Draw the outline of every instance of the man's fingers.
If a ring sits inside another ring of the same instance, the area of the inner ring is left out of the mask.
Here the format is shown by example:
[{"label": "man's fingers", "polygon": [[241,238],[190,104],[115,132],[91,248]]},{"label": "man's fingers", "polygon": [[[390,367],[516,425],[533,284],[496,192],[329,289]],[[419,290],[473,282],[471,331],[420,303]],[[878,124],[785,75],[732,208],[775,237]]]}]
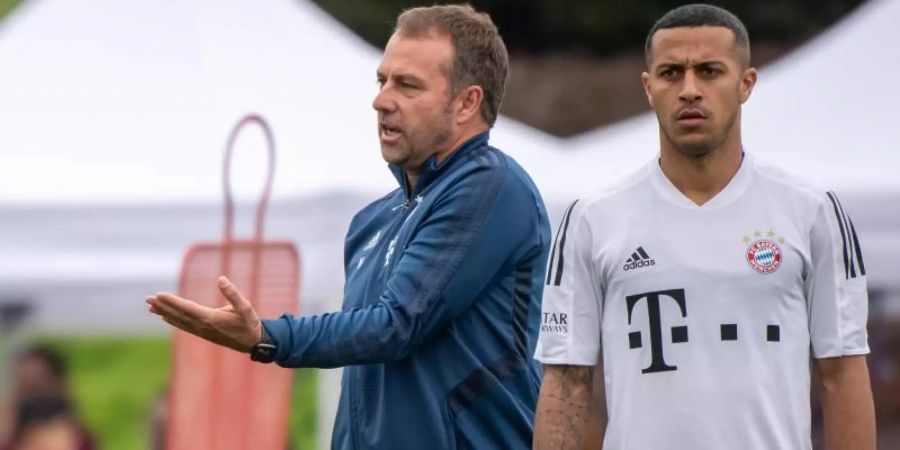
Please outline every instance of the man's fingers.
[{"label": "man's fingers", "polygon": [[156,306],[152,304],[150,304],[149,307],[149,312],[153,313],[154,314],[162,316],[163,314],[163,312]]},{"label": "man's fingers", "polygon": [[147,303],[149,312],[150,312],[157,315],[161,315],[161,311],[155,306],[155,302],[156,302],[155,296],[147,296],[145,299],[145,303]]},{"label": "man's fingers", "polygon": [[216,340],[214,336],[209,336],[210,324],[194,319],[171,308],[163,304],[151,305],[151,312],[157,311],[156,314],[160,315],[163,321],[176,328],[188,333],[207,340],[211,340],[216,343],[222,343]]},{"label": "man's fingers", "polygon": [[169,316],[176,316],[182,314],[176,309],[171,307],[165,303],[157,296],[152,296],[147,297],[146,301],[150,306],[150,312],[164,317]]},{"label": "man's fingers", "polygon": [[176,310],[161,302],[158,296],[147,296],[146,301],[149,305],[150,312],[160,316],[163,321],[172,326],[192,334],[198,334],[197,321],[193,321],[187,318]]},{"label": "man's fingers", "polygon": [[162,303],[178,311],[189,318],[196,320],[206,321],[212,308],[208,308],[198,303],[175,295],[164,292],[156,296],[158,297]]},{"label": "man's fingers", "polygon": [[249,348],[246,343],[225,332],[218,330],[214,327],[207,327],[192,321],[163,315],[162,320],[168,324],[178,329],[218,345],[224,346],[240,352],[249,352]]},{"label": "man's fingers", "polygon": [[218,286],[230,304],[216,308],[210,308],[172,294],[162,292],[145,298],[151,313],[161,316],[165,322],[177,328],[217,344],[226,346],[246,353],[260,338],[261,323],[249,301],[243,297],[228,279],[221,276]]},{"label": "man's fingers", "polygon": [[176,318],[162,315],[162,320],[168,324],[183,331],[202,337],[199,335],[197,330],[192,329],[192,327],[186,323]]},{"label": "man's fingers", "polygon": [[223,295],[233,308],[237,312],[246,318],[250,318],[254,313],[251,303],[243,296],[229,279],[224,276],[220,276],[218,280],[218,286]]},{"label": "man's fingers", "polygon": [[194,322],[207,322],[212,309],[198,304],[190,300],[165,292],[161,292],[147,298],[147,302],[151,307],[151,312],[162,315],[179,319],[179,321]]}]

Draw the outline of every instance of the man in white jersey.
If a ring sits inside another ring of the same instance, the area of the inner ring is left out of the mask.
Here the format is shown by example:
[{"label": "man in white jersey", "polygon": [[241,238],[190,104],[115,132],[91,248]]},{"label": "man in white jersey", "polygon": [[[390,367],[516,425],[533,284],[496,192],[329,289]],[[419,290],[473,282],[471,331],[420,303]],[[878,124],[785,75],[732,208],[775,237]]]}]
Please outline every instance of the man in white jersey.
[{"label": "man in white jersey", "polygon": [[718,7],[691,4],[668,12],[650,30],[646,45],[647,72],[642,74],[643,87],[659,121],[660,157],[612,188],[572,203],[564,215],[551,257],[544,291],[541,333],[535,356],[546,365],[536,418],[534,449],[581,449],[592,388],[592,371],[601,349],[608,421],[605,425],[604,450],[667,449],[810,449],[810,370],[817,372],[824,413],[828,449],[875,449],[874,410],[865,356],[869,351],[866,334],[867,298],[863,257],[853,224],[835,194],[808,185],[742,152],[739,115],[758,78],[751,65],[747,30],[734,15]]}]

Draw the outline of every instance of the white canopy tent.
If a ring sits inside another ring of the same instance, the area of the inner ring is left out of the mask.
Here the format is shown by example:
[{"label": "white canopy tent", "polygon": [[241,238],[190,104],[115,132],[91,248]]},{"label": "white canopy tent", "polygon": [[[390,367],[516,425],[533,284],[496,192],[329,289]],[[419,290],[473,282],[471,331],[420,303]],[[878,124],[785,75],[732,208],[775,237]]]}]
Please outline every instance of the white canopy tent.
[{"label": "white canopy tent", "polygon": [[[374,74],[381,54],[309,2],[285,0],[254,2],[201,0],[156,2],[30,0],[21,5],[0,27],[0,200],[6,218],[0,226],[4,251],[0,256],[0,284],[22,296],[53,301],[55,315],[39,315],[37,325],[54,329],[90,326],[116,331],[158,326],[158,322],[144,313],[139,294],[173,286],[182,252],[189,242],[220,237],[221,153],[226,135],[237,119],[247,112],[259,112],[271,121],[279,148],[270,236],[291,238],[299,243],[305,263],[303,297],[313,304],[340,299],[342,281],[340,244],[353,210],[397,186],[379,154],[372,100],[376,91]],[[556,139],[503,118],[492,133],[492,143],[511,152],[526,166],[535,166],[541,154],[560,145]],[[260,133],[253,129],[240,139],[232,175],[239,198],[254,200],[262,184],[265,161]],[[84,311],[85,304],[33,292],[65,282],[65,290],[87,285],[96,308],[128,308],[108,316],[97,310]],[[114,302],[101,301],[101,290],[116,285]],[[140,281],[140,288],[127,296],[123,285]]]},{"label": "white canopy tent", "polygon": [[[0,201],[7,203],[64,202],[77,203],[203,201],[219,197],[220,155],[223,138],[237,118],[250,111],[260,112],[273,123],[281,148],[275,191],[285,197],[343,190],[382,191],[395,185],[378,153],[372,99],[376,91],[374,74],[381,54],[309,2],[282,0],[264,2],[216,1],[209,0],[154,2],[26,0],[0,28],[0,77],[2,149],[0,156]],[[505,120],[492,136],[497,145],[516,148],[519,157],[532,161],[541,147],[555,142],[554,138]],[[261,167],[260,159],[247,159],[242,164]]]}]

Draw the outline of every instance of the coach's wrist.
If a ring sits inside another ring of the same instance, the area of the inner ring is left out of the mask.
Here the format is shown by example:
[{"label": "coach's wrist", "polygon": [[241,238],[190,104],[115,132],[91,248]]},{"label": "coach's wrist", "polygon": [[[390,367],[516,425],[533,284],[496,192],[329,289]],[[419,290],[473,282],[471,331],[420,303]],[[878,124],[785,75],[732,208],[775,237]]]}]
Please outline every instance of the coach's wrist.
[{"label": "coach's wrist", "polygon": [[262,324],[260,324],[260,336],[257,343],[250,348],[250,356],[251,360],[262,363],[270,363],[276,360],[278,352],[277,345],[271,336]]}]

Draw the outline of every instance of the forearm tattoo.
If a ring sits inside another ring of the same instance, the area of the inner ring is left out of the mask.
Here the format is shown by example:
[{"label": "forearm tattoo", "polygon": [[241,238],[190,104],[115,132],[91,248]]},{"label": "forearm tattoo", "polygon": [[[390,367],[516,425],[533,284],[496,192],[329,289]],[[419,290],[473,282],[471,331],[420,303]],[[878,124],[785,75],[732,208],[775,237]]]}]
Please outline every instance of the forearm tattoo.
[{"label": "forearm tattoo", "polygon": [[593,367],[577,366],[546,366],[538,404],[535,428],[534,450],[583,450],[585,426],[588,415],[591,396]]}]

